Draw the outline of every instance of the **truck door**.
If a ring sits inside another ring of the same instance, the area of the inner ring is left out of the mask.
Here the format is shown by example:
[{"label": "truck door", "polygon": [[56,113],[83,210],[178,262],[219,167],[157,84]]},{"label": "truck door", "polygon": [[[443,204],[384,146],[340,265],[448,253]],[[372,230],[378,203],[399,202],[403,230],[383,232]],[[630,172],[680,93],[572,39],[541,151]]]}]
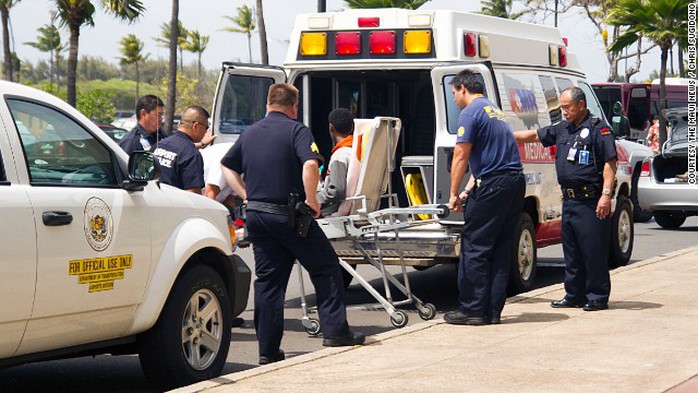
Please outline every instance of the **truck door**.
[{"label": "truck door", "polygon": [[151,262],[151,225],[145,200],[140,192],[130,193],[120,187],[121,174],[112,150],[90,132],[86,126],[56,107],[39,101],[7,97],[5,101],[11,115],[3,116],[6,128],[16,128],[20,122],[29,129],[33,139],[20,133],[24,156],[18,154],[16,161],[21,180],[33,208],[33,223],[36,233],[36,286],[32,314],[17,355],[58,347],[82,344],[120,336],[126,333],[143,296]]},{"label": "truck door", "polygon": [[214,98],[212,130],[214,135],[218,135],[217,142],[234,142],[245,129],[266,116],[266,105],[268,90],[272,84],[286,82],[286,74],[280,67],[268,66],[253,66],[248,64],[224,63],[218,83],[216,94]]},{"label": "truck door", "polygon": [[[459,72],[466,69],[472,71],[480,81],[484,84],[485,90],[484,94],[495,104],[500,105],[491,70],[483,64],[462,63],[433,68],[431,74],[436,114],[436,125],[434,155],[434,187],[432,200],[436,203],[448,203],[450,187],[450,171],[454,145],[456,141],[457,123],[461,109],[455,103],[449,82]],[[462,189],[467,181],[469,173],[463,179]]]}]

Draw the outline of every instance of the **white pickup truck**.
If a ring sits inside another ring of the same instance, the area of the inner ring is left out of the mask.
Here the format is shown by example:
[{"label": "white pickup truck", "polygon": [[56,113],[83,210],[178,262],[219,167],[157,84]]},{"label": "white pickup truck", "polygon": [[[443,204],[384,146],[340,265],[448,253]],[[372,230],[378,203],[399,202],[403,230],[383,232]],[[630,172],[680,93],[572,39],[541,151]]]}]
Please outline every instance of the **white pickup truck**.
[{"label": "white pickup truck", "polygon": [[234,254],[235,234],[226,209],[217,202],[159,183],[152,155],[142,152],[130,158],[98,127],[66,103],[46,93],[18,84],[0,82],[0,279],[0,368],[40,360],[108,353],[115,354],[139,353],[144,374],[164,389],[212,378],[221,373],[229,350],[232,319],[247,307],[251,270]]}]

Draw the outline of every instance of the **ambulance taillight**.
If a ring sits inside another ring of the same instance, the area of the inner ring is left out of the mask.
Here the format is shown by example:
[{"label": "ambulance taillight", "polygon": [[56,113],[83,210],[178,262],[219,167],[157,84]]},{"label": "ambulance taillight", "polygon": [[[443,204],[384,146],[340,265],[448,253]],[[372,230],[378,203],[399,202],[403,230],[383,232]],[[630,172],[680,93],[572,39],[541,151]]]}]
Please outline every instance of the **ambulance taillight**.
[{"label": "ambulance taillight", "polygon": [[369,48],[371,54],[391,54],[395,53],[396,47],[396,35],[394,31],[377,31],[369,33]]},{"label": "ambulance taillight", "polygon": [[477,47],[476,34],[472,33],[465,33],[464,36],[464,49],[465,55],[469,57],[473,57],[477,55]]},{"label": "ambulance taillight", "polygon": [[565,46],[560,46],[558,50],[559,50],[559,65],[562,67],[567,67],[567,50]]},{"label": "ambulance taillight", "polygon": [[337,55],[356,55],[361,53],[361,36],[359,32],[339,32],[335,34],[335,51]]}]

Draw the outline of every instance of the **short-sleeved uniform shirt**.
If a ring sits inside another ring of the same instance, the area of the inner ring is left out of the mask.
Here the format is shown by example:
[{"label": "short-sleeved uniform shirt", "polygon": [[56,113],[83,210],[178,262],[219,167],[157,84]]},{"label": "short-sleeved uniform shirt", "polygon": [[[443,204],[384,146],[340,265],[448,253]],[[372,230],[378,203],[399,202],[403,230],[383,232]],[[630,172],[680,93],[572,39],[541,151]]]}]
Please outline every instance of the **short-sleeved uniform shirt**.
[{"label": "short-sleeved uniform shirt", "polygon": [[559,184],[565,188],[571,188],[589,184],[603,183],[603,172],[604,164],[617,156],[614,138],[607,124],[601,120],[593,116],[588,112],[578,127],[564,120],[556,124],[541,128],[537,132],[541,143],[546,147],[556,145],[556,170]]},{"label": "short-sleeved uniform shirt", "polygon": [[204,169],[204,182],[208,185],[215,185],[221,190],[215,199],[219,202],[224,202],[227,197],[234,194],[224,177],[221,167],[221,160],[234,144],[232,143],[217,143],[199,151],[203,159]]},{"label": "short-sleeved uniform shirt", "polygon": [[134,128],[125,135],[119,142],[119,146],[130,156],[134,151],[152,151],[159,140],[161,141],[167,137],[160,129],[152,133],[148,133],[139,123]]},{"label": "short-sleeved uniform shirt", "polygon": [[270,112],[265,118],[257,122],[244,131],[221,162],[226,167],[244,176],[248,200],[287,205],[290,193],[297,193],[305,200],[302,178],[302,168],[304,163],[309,160],[316,159],[321,163],[322,159],[311,132],[306,126],[280,112]]},{"label": "short-sleeved uniform shirt", "polygon": [[517,144],[510,127],[506,122],[503,112],[487,99],[483,97],[478,97],[462,110],[458,120],[457,143],[472,143],[472,148],[469,160],[470,169],[473,175],[478,178],[489,173],[506,170],[523,170]]},{"label": "short-sleeved uniform shirt", "polygon": [[190,136],[178,130],[171,136],[161,141],[153,153],[158,159],[161,169],[161,181],[165,183],[181,189],[186,190],[204,187],[203,166],[203,159]]}]

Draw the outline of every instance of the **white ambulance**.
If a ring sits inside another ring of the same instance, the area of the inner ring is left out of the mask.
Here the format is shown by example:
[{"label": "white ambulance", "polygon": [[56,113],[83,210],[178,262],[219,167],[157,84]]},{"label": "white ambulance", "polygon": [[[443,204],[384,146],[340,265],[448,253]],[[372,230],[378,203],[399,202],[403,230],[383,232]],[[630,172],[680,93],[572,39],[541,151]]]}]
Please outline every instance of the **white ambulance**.
[{"label": "white ambulance", "polygon": [[[290,39],[288,54],[283,68],[230,63],[223,64],[213,108],[213,130],[223,140],[232,140],[247,127],[264,116],[267,90],[272,83],[288,81],[300,90],[299,120],[311,128],[323,155],[329,158],[332,145],[328,132],[328,114],[334,107],[350,108],[358,118],[393,116],[402,119],[402,129],[395,160],[400,170],[393,173],[393,188],[401,206],[422,203],[447,203],[449,195],[449,176],[459,110],[453,99],[448,82],[461,70],[468,69],[477,74],[486,88],[486,96],[502,108],[513,130],[534,129],[562,119],[558,94],[567,87],[577,85],[587,94],[589,108],[597,117],[605,116],[574,55],[569,53],[559,31],[553,28],[464,12],[391,9],[358,9],[339,12],[298,15]],[[553,152],[537,143],[519,145],[527,182],[526,200],[519,226],[519,239],[512,267],[512,293],[530,289],[536,273],[536,248],[560,242],[561,214],[561,192],[556,180]],[[401,233],[401,247],[406,251],[411,265],[418,269],[456,260],[459,252],[460,217],[453,216],[435,225],[427,225],[417,230]],[[626,265],[632,251],[632,204],[628,201],[629,189],[627,179],[620,176],[616,194],[613,250],[609,259],[612,265]],[[336,242],[338,255],[348,259],[357,254],[351,243]]]}]

